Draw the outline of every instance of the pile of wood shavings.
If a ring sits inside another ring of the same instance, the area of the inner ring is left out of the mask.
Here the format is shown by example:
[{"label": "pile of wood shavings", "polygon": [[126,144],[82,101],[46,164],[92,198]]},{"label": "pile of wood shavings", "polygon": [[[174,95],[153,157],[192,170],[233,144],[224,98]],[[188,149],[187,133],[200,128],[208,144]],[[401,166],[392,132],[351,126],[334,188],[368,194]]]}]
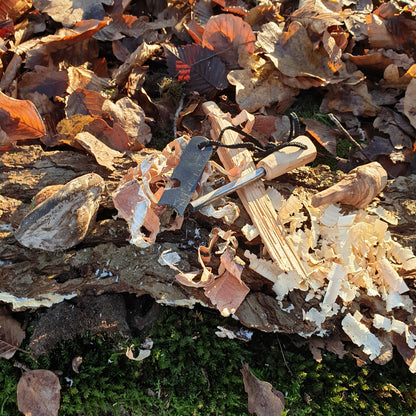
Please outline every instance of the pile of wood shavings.
[{"label": "pile of wood shavings", "polygon": [[[273,289],[282,307],[288,293],[296,289],[307,292],[305,296],[306,305],[301,319],[315,323],[316,330],[301,335],[305,337],[316,335],[323,337],[329,334],[327,319],[334,317],[341,320],[342,329],[352,342],[359,346],[370,360],[387,361],[391,358],[392,345],[396,346],[405,358],[411,372],[416,372],[416,332],[413,302],[408,293],[409,289],[404,280],[416,269],[416,258],[411,249],[405,248],[393,239],[388,229],[389,224],[396,225],[398,220],[394,215],[381,207],[371,206],[365,209],[344,210],[341,205],[332,205],[316,208],[311,205],[309,197],[303,194],[299,196],[291,195],[287,200],[275,189],[270,188],[268,192],[273,203],[288,231],[288,237],[306,269],[308,278],[304,279],[295,272],[282,272],[273,262],[260,258],[246,250],[244,254],[250,263],[249,267],[274,283]],[[374,304],[375,313],[370,317],[364,316],[353,307],[353,301],[363,296]],[[319,302],[319,306],[307,309],[307,305],[314,299]],[[249,239],[255,234],[251,228]]]}]

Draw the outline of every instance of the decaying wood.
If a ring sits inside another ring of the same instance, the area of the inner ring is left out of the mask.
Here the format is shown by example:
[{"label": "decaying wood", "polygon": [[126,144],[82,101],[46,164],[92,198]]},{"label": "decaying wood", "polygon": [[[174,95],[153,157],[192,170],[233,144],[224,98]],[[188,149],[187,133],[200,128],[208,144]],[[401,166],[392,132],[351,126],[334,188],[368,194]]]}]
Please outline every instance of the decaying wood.
[{"label": "decaying wood", "polygon": [[[302,264],[289,243],[286,239],[284,227],[277,214],[266,192],[264,184],[259,180],[237,191],[238,195],[258,230],[264,244],[270,256],[277,265],[284,271],[296,270],[302,277],[306,277],[306,273]],[[229,170],[238,166],[245,166],[242,175],[255,171],[256,167],[249,151],[245,149],[230,149],[218,148],[218,154],[225,168]],[[213,139],[218,139],[221,130],[228,126],[232,125],[230,121],[230,116],[223,113],[217,105],[213,102],[207,102],[202,105],[204,111],[209,117],[211,122]],[[241,142],[237,133],[229,130],[224,132],[222,141],[226,144],[232,144]],[[231,176],[229,180],[234,180]]]},{"label": "decaying wood", "polygon": [[[129,231],[125,221],[115,217],[116,213],[110,199],[103,200],[98,213],[97,222],[80,244],[70,249],[51,252],[23,247],[17,242],[14,233],[24,214],[29,211],[32,197],[46,186],[66,183],[76,177],[93,172],[102,176],[109,191],[114,190],[122,176],[146,156],[146,152],[128,154],[121,160],[117,161],[117,167],[113,173],[98,165],[91,156],[68,150],[54,150],[44,151],[39,145],[15,147],[11,152],[0,153],[0,301],[9,304],[15,311],[51,305],[72,299],[112,292],[131,294],[139,296],[147,294],[162,304],[190,307],[196,304],[212,307],[211,303],[201,290],[177,284],[175,277],[176,272],[160,263],[160,254],[167,250],[175,251],[180,257],[178,267],[185,272],[198,268],[196,247],[207,241],[211,225],[197,215],[188,217],[180,231],[160,233],[155,243],[145,250],[129,244]],[[300,319],[303,312],[317,306],[316,298],[309,302],[305,298],[306,292],[295,290],[289,293],[287,302],[280,303],[271,288],[273,283],[247,268],[243,271],[242,278],[251,291],[234,314],[243,325],[269,332],[308,334],[315,330],[315,322]],[[392,236],[416,251],[416,182],[414,177],[400,177],[389,184],[384,191],[382,199],[376,198],[375,203],[399,215],[398,223],[388,228]],[[329,187],[339,180],[340,176],[322,168],[312,169],[305,166],[270,184],[284,195],[296,195],[306,187],[310,196],[325,187]],[[407,272],[405,280],[410,290],[410,296],[414,296],[414,283]],[[294,306],[289,310],[285,309],[289,304]],[[239,256],[244,257],[242,246]],[[356,301],[358,310],[361,298]]]}]

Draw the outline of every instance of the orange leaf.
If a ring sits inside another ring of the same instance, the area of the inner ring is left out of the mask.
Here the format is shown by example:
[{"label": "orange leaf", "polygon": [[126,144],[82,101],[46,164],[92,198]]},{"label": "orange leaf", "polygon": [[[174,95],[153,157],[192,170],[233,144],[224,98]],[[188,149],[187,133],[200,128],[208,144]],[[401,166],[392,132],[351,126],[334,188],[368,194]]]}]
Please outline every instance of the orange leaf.
[{"label": "orange leaf", "polygon": [[216,54],[222,58],[230,67],[237,67],[239,52],[244,51],[250,53],[254,53],[254,43],[256,38],[250,26],[239,17],[229,14],[221,14],[210,18],[207,24],[202,39],[202,46],[214,50]]},{"label": "orange leaf", "polygon": [[19,100],[9,97],[1,92],[0,93],[0,126],[8,135],[11,141],[14,142],[21,140],[37,138],[44,136],[46,132],[45,126],[35,106],[31,101],[25,100]]}]

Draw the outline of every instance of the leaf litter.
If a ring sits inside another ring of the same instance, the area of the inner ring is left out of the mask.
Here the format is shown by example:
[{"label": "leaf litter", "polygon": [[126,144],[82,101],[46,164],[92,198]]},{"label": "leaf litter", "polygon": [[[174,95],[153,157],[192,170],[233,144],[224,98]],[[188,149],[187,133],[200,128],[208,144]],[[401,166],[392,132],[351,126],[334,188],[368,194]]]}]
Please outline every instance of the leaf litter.
[{"label": "leaf litter", "polygon": [[[332,187],[317,195],[299,186],[286,195],[271,187],[266,191],[284,225],[286,236],[307,272],[306,278],[295,271],[281,271],[264,250],[257,250],[250,242],[260,240],[254,226],[244,216],[244,207],[227,197],[208,206],[200,214],[213,226],[210,240],[198,247],[194,269],[182,271],[176,260],[163,259],[176,272],[176,285],[186,285],[198,293],[199,301],[258,329],[280,331],[285,325],[263,323],[257,315],[245,321],[245,305],[263,294],[252,289],[245,276],[248,272],[270,283],[276,307],[301,323],[314,353],[331,343],[314,345],[317,335],[324,340],[344,341],[346,337],[360,349],[360,360],[386,363],[395,345],[412,372],[416,372],[415,344],[415,313],[411,294],[416,267],[414,252],[394,239],[389,229],[402,221],[394,203],[383,209],[383,190],[402,186],[399,178],[414,173],[415,99],[415,65],[412,53],[415,27],[414,8],[410,3],[390,2],[379,5],[345,2],[301,1],[296,9],[293,5],[265,3],[251,8],[245,1],[216,1],[222,12],[205,0],[169,2],[163,11],[152,5],[139,16],[127,2],[56,0],[25,2],[7,0],[0,5],[0,86],[0,151],[13,153],[19,146],[42,142],[46,147],[69,145],[77,152],[87,152],[108,172],[95,183],[80,177],[58,189],[49,189],[20,223],[15,235],[22,245],[53,251],[71,248],[83,241],[94,226],[98,206],[108,199],[128,226],[131,244],[141,249],[153,246],[161,233],[181,229],[185,220],[156,205],[190,137],[211,129],[200,110],[200,103],[213,98],[234,116],[240,112],[250,120],[245,129],[264,134],[263,140],[277,136],[282,115],[308,90],[315,90],[322,114],[334,113],[356,141],[348,157],[348,167],[357,168]],[[161,152],[154,150],[140,162],[122,173],[108,195],[104,185],[109,175],[117,175],[118,160],[146,148],[151,149],[161,124],[174,126],[179,132]],[[307,132],[335,158],[339,132],[313,119],[303,119]],[[156,67],[178,81],[176,99],[158,98],[151,80]],[[224,171],[209,161],[192,199],[213,189]],[[23,336],[9,318],[4,318],[2,326],[13,330],[1,335],[2,354],[8,359]],[[300,310],[290,303],[290,295],[301,296],[305,304]],[[35,413],[36,396],[30,405],[19,402],[23,412]],[[361,314],[360,303],[366,301],[374,311],[371,316]],[[264,394],[251,380],[246,386],[257,398]],[[330,325],[336,318],[343,337],[337,338]],[[183,111],[183,101],[193,94],[194,100],[188,111]],[[69,223],[75,233],[61,234]],[[186,120],[193,120],[194,129],[186,128]],[[259,414],[263,411],[249,405],[249,410]],[[36,305],[28,299],[21,308]],[[244,369],[245,384],[250,370]],[[69,294],[55,297],[61,302]]]}]

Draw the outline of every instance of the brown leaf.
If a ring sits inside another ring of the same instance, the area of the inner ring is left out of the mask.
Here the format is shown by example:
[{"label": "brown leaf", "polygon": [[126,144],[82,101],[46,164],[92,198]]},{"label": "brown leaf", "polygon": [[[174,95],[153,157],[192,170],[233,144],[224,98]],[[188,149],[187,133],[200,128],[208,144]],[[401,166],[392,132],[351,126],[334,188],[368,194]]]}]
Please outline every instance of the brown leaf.
[{"label": "brown leaf", "polygon": [[47,370],[32,370],[24,373],[20,379],[17,386],[17,402],[19,411],[20,411],[26,415],[37,416],[57,416],[60,405],[60,390],[61,388],[58,377],[52,372]]},{"label": "brown leaf", "polygon": [[75,373],[79,373],[79,368],[82,363],[83,359],[81,356],[76,356],[78,357],[73,358],[72,363],[72,368]]},{"label": "brown leaf", "polygon": [[68,118],[72,116],[77,114],[95,116],[101,116],[102,112],[102,107],[106,99],[98,92],[86,89],[79,88],[67,97],[67,101],[65,111]]},{"label": "brown leaf", "polygon": [[240,52],[254,53],[254,44],[256,37],[248,24],[243,21],[240,17],[228,14],[221,14],[210,18],[207,24],[202,39],[202,46],[214,50],[217,55],[226,63],[228,67],[233,68],[238,67],[238,60]]},{"label": "brown leaf", "polygon": [[328,92],[321,105],[321,111],[328,112],[334,112],[340,114],[350,112],[357,116],[375,116],[380,109],[373,101],[372,97],[368,90],[367,84],[365,82],[361,82],[355,85],[338,84],[333,86],[329,85]]},{"label": "brown leaf", "polygon": [[336,136],[331,128],[323,123],[313,119],[302,119],[302,121],[306,126],[306,131],[326,149],[330,153],[334,156],[337,156],[336,147],[337,142],[336,140]]},{"label": "brown leaf", "polygon": [[9,137],[12,143],[21,140],[39,138],[46,134],[45,126],[35,106],[31,101],[14,99],[0,92],[0,127]]},{"label": "brown leaf", "polygon": [[283,112],[290,107],[299,91],[296,89],[283,84],[279,78],[278,71],[275,70],[270,62],[266,63],[263,59],[259,58],[257,63],[253,63],[254,59],[252,57],[250,66],[240,70],[234,70],[230,71],[227,77],[230,83],[236,86],[236,101],[240,108],[248,111],[253,112],[263,107],[266,107],[278,102],[278,111]]},{"label": "brown leaf", "polygon": [[85,89],[95,91],[100,93],[108,85],[109,79],[107,78],[102,78],[98,76],[92,71],[87,69],[83,66],[77,67],[68,67],[68,92],[71,93],[79,89]]},{"label": "brown leaf", "polygon": [[65,28],[59,29],[55,34],[36,39],[32,39],[19,45],[14,52],[21,54],[26,52],[26,68],[33,69],[36,65],[49,66],[57,66],[60,62],[64,61],[76,66],[91,60],[99,54],[94,40],[90,39],[92,35],[108,24],[109,20],[106,19],[102,20],[85,20],[74,25],[71,29]]},{"label": "brown leaf", "polygon": [[68,82],[68,76],[67,71],[57,71],[52,68],[41,66],[35,66],[34,70],[23,74],[21,81],[19,83],[19,96],[25,99],[27,94],[37,92],[41,94],[45,94],[48,98],[63,96],[67,88]]},{"label": "brown leaf", "polygon": [[416,79],[412,79],[407,87],[404,99],[404,113],[408,118],[413,127],[416,128],[416,107],[415,103],[416,93]]},{"label": "brown leaf", "polygon": [[388,135],[394,148],[398,149],[409,148],[413,148],[413,139],[415,136],[415,131],[404,117],[384,106],[381,111],[377,115],[373,123],[374,127],[384,134]]},{"label": "brown leaf", "polygon": [[139,150],[145,146],[139,146],[139,144],[137,141],[133,142],[132,143],[128,135],[125,131],[116,121],[111,128],[106,121],[100,118],[97,118],[92,121],[83,127],[83,131],[86,131],[92,134],[105,144],[111,148],[122,152],[128,150]]},{"label": "brown leaf", "polygon": [[84,239],[92,224],[94,224],[100,201],[105,185],[104,180],[97,174],[92,173],[83,175],[68,182],[24,217],[15,233],[16,239],[23,245],[27,247],[39,248],[48,251],[64,250],[74,246]]},{"label": "brown leaf", "polygon": [[4,306],[0,310],[0,358],[10,359],[16,351],[16,347],[19,347],[21,343],[25,337],[25,333],[22,329],[20,323],[13,318]]},{"label": "brown leaf", "polygon": [[102,107],[103,115],[110,118],[114,122],[118,123],[125,131],[130,138],[133,144],[131,149],[134,150],[142,148],[146,144],[150,142],[152,136],[150,127],[146,124],[144,110],[128,97],[123,97],[115,103],[106,99]]},{"label": "brown leaf", "polygon": [[248,395],[248,409],[249,413],[254,413],[258,416],[281,416],[284,409],[284,395],[273,387],[270,383],[261,381],[252,374],[247,363],[246,362],[241,370],[243,377],[245,390]]},{"label": "brown leaf", "polygon": [[89,0],[35,0],[33,5],[42,12],[47,14],[55,21],[61,23],[66,27],[71,27],[75,24],[81,21],[93,18],[98,19],[103,19],[105,15],[103,4],[108,6],[113,4],[113,0],[101,0],[97,2]]},{"label": "brown leaf", "polygon": [[75,140],[78,143],[86,150],[91,154],[92,154],[98,163],[112,171],[115,169],[112,163],[114,158],[123,156],[123,154],[117,151],[110,148],[103,143],[90,133],[86,132],[82,132],[76,135]]},{"label": "brown leaf", "polygon": [[[292,22],[289,26],[287,31],[280,34],[278,31],[270,33],[271,25],[266,25],[269,29],[265,37],[259,36],[259,41],[262,47],[266,49],[269,57],[280,72],[287,77],[292,78],[298,78],[298,83],[294,84],[283,78],[281,80],[289,85],[301,88],[309,88],[312,86],[323,86],[333,83],[337,83],[354,75],[347,72],[344,65],[331,69],[331,61],[325,51],[315,48],[309,37],[306,29],[299,22]],[[275,28],[277,31],[277,24]]]}]

